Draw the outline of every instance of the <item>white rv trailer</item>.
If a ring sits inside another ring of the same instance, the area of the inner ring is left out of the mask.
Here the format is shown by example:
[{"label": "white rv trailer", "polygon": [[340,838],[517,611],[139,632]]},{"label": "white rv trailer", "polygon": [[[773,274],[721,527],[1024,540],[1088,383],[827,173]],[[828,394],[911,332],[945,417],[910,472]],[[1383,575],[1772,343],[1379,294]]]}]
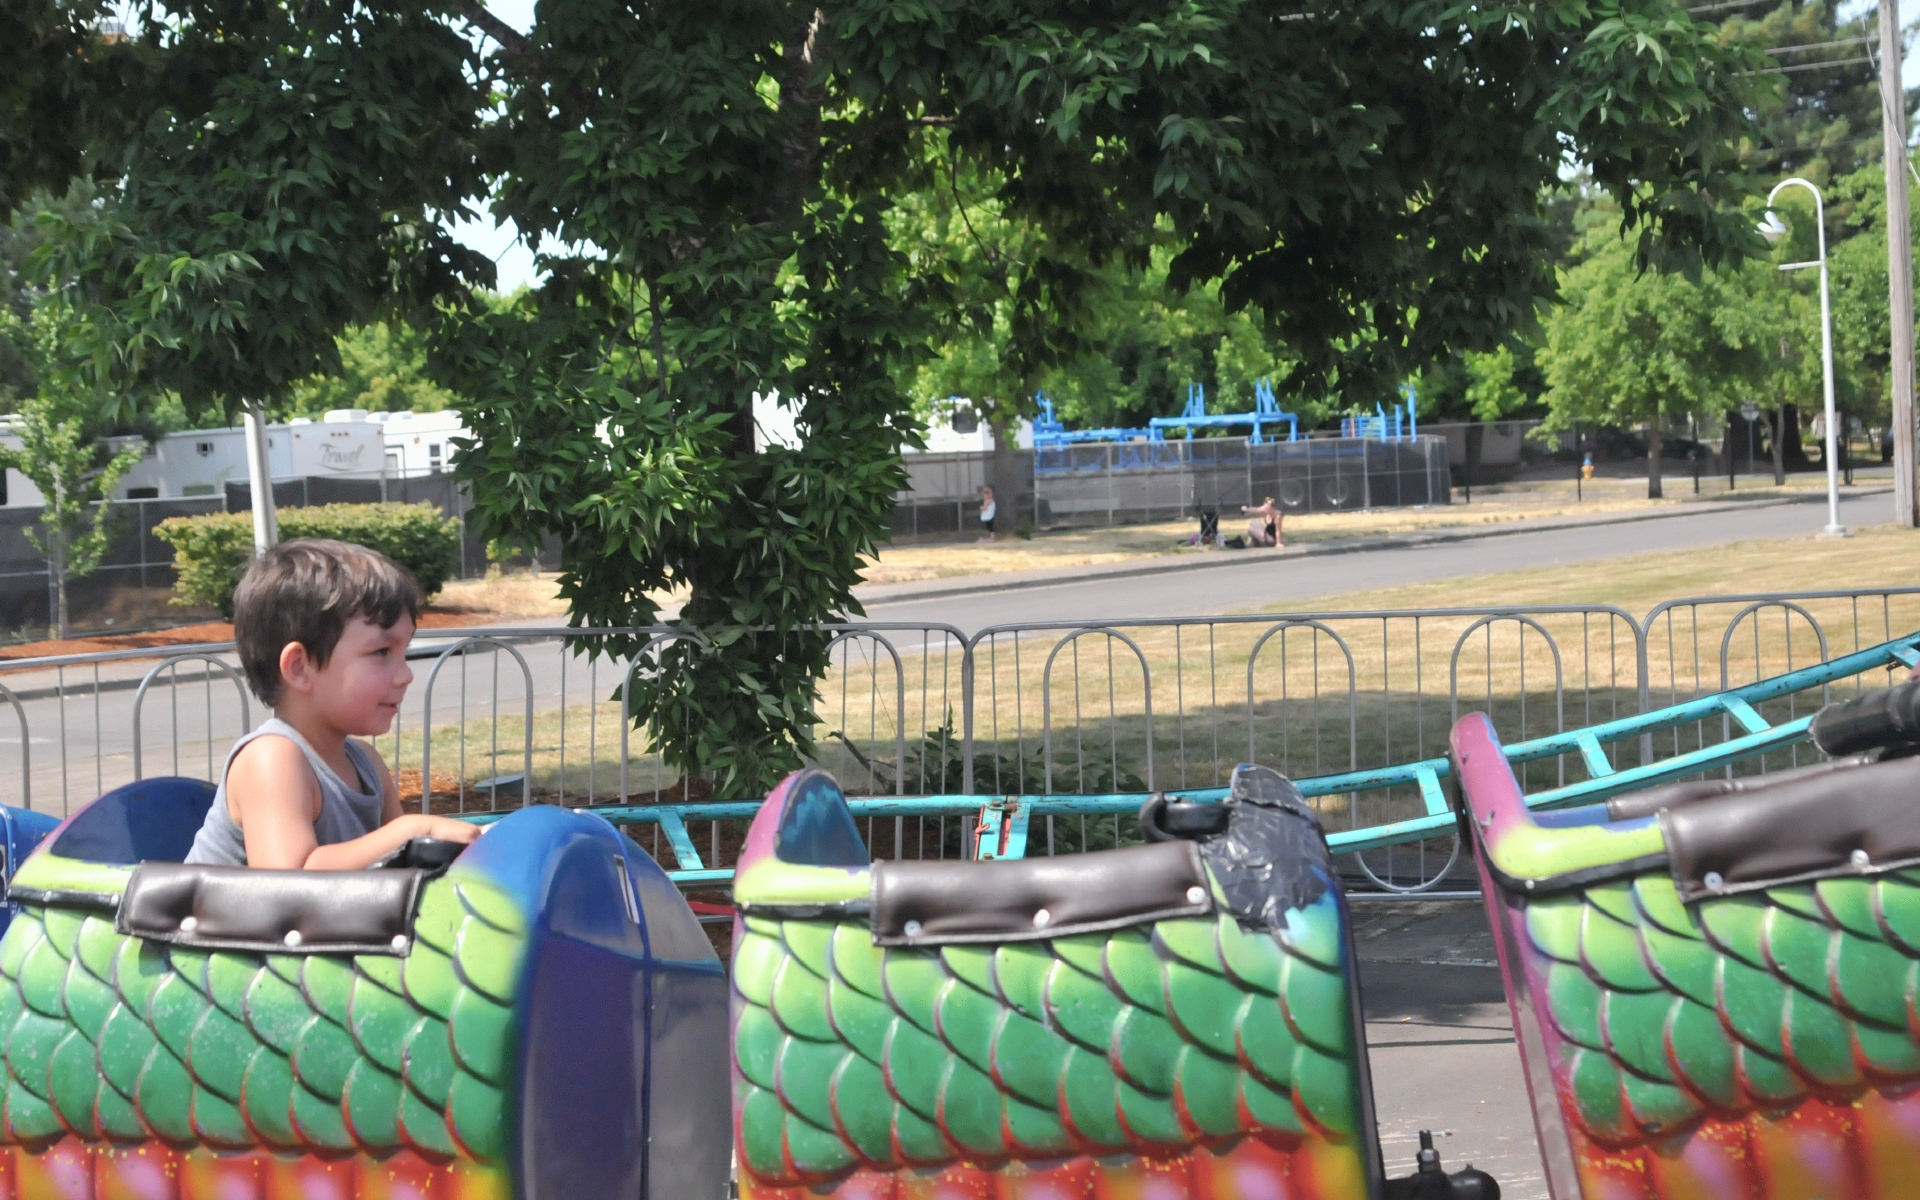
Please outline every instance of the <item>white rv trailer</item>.
[{"label": "white rv trailer", "polygon": [[385,440],[385,457],[387,478],[405,478],[449,472],[455,450],[454,439],[469,436],[469,431],[456,410],[445,410],[426,413],[337,410],[382,426]]},{"label": "white rv trailer", "polygon": [[[303,418],[267,426],[270,470],[275,481],[312,476],[366,479],[418,477],[449,471],[454,438],[468,434],[457,411],[388,413],[356,410],[330,410],[317,422]],[[153,499],[223,496],[227,482],[245,482],[248,477],[243,427],[176,432],[160,438],[118,484],[119,499]],[[44,502],[38,490],[17,471],[7,471],[0,487],[0,507],[39,507]],[[18,449],[17,417],[0,416],[0,441]],[[117,448],[137,439],[115,438],[111,444]]]},{"label": "white rv trailer", "polygon": [[[116,491],[125,500],[223,496],[226,483],[248,480],[244,429],[232,428],[175,432],[158,439],[120,481]],[[314,476],[379,479],[385,471],[386,449],[381,427],[370,421],[329,415],[319,423],[304,419],[267,426],[270,466],[274,480]],[[38,489],[21,473],[8,469],[0,496],[0,507],[41,507],[44,501]],[[17,418],[0,419],[0,442],[20,448]],[[115,438],[111,443],[117,448],[138,438]]]}]

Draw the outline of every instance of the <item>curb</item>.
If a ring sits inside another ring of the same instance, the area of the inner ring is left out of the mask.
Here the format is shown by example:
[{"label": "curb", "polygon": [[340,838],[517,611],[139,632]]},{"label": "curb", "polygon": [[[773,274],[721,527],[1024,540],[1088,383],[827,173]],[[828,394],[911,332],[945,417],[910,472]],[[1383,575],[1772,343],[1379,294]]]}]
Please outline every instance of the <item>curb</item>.
[{"label": "curb", "polygon": [[[137,690],[141,678],[125,676],[100,680],[96,686],[89,680],[62,688],[58,686],[43,686],[20,689],[10,689],[13,696],[22,703],[57,698],[63,694],[71,700],[82,700],[95,694]],[[208,679],[230,682],[225,674],[204,668],[206,664],[199,664],[202,668],[201,673],[178,675],[174,682],[180,685],[201,683]],[[167,658],[167,647],[155,647],[152,656],[122,661],[146,663]],[[436,648],[419,651],[410,650],[407,658],[411,661],[435,657],[439,652]],[[5,727],[5,700],[0,698],[0,728]],[[5,687],[4,660],[0,660],[0,687]]]},{"label": "curb", "polygon": [[[1078,569],[1056,569],[1046,577],[1009,578],[1019,573],[958,577],[967,580],[942,587],[939,580],[922,589],[910,584],[875,585],[875,594],[857,594],[863,605],[905,602],[1039,588],[1099,580],[1129,578],[1272,563],[1278,559],[1316,557],[1445,544],[1521,534],[1624,524],[1806,503],[1826,503],[1825,493],[1813,493],[1803,496],[1785,496],[1752,501],[1707,502],[1647,512],[1632,512],[1588,518],[1541,518],[1536,525],[1519,522],[1305,544],[1287,555],[1214,555],[1199,559],[1158,559]],[[1894,490],[1890,487],[1857,488],[1848,499],[1884,494]],[[912,589],[880,594],[878,588]]]}]

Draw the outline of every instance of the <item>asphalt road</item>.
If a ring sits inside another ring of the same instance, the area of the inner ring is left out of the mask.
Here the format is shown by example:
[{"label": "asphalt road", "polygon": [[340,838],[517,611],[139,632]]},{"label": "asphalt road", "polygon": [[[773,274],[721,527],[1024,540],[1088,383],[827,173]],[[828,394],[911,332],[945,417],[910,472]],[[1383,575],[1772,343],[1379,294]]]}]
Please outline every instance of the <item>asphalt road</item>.
[{"label": "asphalt road", "polygon": [[1548,1200],[1546,1186],[1510,1015],[1483,906],[1478,902],[1364,901],[1351,904],[1379,1138],[1389,1178],[1411,1173],[1419,1130],[1432,1130],[1447,1171],[1474,1165],[1496,1177],[1504,1200]]},{"label": "asphalt road", "polygon": [[[1816,533],[1826,522],[1824,495],[1807,501],[1736,511],[1686,513],[1635,522],[1517,533],[1435,545],[1389,547],[1310,557],[1248,555],[1248,564],[1132,577],[1094,579],[957,596],[866,600],[870,620],[948,623],[970,634],[989,625],[1019,622],[1120,620],[1295,607],[1315,597],[1512,570],[1586,563],[1640,553],[1722,545],[1730,542]],[[1851,528],[1890,521],[1891,498],[1881,492],[1841,500],[1841,520]]]}]

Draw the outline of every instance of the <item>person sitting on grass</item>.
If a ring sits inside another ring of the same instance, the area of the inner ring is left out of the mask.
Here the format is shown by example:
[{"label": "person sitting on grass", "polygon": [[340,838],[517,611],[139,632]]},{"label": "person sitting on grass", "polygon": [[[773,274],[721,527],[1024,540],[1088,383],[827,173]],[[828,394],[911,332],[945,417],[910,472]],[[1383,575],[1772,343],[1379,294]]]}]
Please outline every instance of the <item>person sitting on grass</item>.
[{"label": "person sitting on grass", "polygon": [[394,780],[376,750],[355,738],[376,736],[390,730],[412,676],[405,657],[422,605],[418,584],[406,570],[377,551],[335,540],[301,539],[279,544],[253,563],[235,591],[234,638],[248,684],[274,715],[233,745],[211,807],[185,862],[273,869],[353,870],[367,867],[418,837],[470,843],[481,830],[463,821],[422,814],[402,814]]},{"label": "person sitting on grass", "polygon": [[1248,538],[1252,545],[1276,547],[1281,545],[1280,534],[1284,514],[1270,495],[1265,498],[1262,505],[1257,507],[1242,506],[1242,512],[1250,516]]}]

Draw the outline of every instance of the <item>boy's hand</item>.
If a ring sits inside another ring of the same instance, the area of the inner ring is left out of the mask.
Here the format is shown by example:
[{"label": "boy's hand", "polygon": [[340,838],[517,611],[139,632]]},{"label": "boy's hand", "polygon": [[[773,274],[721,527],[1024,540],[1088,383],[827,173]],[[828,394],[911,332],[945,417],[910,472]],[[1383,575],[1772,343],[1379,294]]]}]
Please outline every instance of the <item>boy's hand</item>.
[{"label": "boy's hand", "polygon": [[413,826],[408,831],[408,838],[419,837],[468,844],[477,839],[483,831],[482,826],[448,817],[423,814],[412,814],[401,819]]}]

